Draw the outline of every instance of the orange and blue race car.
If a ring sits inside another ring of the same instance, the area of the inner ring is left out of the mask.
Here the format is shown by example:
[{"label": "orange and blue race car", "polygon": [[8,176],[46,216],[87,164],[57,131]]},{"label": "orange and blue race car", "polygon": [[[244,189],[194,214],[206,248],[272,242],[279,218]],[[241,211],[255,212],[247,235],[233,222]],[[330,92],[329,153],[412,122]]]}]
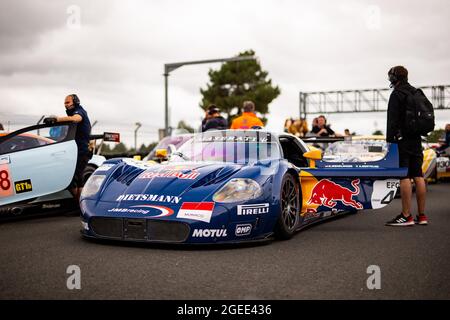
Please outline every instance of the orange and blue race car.
[{"label": "orange and blue race car", "polygon": [[[82,235],[88,238],[144,242],[198,244],[229,243],[262,240],[270,238],[289,239],[299,230],[313,223],[342,214],[361,210],[382,208],[392,201],[399,186],[399,178],[406,176],[406,168],[398,168],[398,146],[384,143],[371,142],[368,146],[361,143],[354,149],[352,159],[339,159],[323,158],[322,152],[290,134],[278,134],[260,130],[224,130],[220,131],[209,131],[195,135],[170,156],[168,161],[153,165],[132,159],[110,159],[95,171],[84,187],[80,203]],[[342,141],[349,148],[356,146],[350,142]]]}]

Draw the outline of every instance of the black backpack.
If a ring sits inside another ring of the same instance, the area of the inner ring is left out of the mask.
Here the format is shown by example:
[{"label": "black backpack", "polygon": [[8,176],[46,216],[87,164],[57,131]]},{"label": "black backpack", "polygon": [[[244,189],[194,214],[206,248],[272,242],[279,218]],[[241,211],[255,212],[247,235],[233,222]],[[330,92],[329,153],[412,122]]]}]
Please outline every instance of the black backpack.
[{"label": "black backpack", "polygon": [[426,136],[430,132],[434,130],[435,122],[434,112],[432,103],[430,102],[421,89],[415,89],[414,93],[405,89],[396,89],[400,92],[406,94],[406,102],[404,124],[404,128],[406,132],[402,133],[405,135],[417,135]]}]

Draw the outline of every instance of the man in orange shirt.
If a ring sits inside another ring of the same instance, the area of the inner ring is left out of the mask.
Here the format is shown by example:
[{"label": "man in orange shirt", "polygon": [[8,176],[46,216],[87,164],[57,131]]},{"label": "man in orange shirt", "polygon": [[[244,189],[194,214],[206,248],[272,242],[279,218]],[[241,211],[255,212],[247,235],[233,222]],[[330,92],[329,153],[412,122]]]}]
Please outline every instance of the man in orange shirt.
[{"label": "man in orange shirt", "polygon": [[255,106],[253,102],[251,101],[245,101],[243,104],[243,114],[232,121],[231,129],[250,129],[255,126],[263,127],[264,125],[260,119],[256,116],[255,111]]}]

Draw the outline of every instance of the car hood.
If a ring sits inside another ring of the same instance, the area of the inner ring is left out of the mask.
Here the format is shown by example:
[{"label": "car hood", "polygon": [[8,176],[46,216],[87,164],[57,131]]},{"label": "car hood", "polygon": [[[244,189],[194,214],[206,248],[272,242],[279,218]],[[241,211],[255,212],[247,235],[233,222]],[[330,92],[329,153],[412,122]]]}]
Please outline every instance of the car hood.
[{"label": "car hood", "polygon": [[141,203],[156,202],[175,205],[180,204],[183,198],[189,193],[189,201],[202,201],[213,196],[211,195],[231,178],[246,168],[246,166],[237,164],[211,163],[188,163],[190,162],[147,165],[143,162],[129,161],[124,161],[111,168],[101,192],[99,200],[107,202],[116,202],[120,205],[129,202],[134,204]]}]

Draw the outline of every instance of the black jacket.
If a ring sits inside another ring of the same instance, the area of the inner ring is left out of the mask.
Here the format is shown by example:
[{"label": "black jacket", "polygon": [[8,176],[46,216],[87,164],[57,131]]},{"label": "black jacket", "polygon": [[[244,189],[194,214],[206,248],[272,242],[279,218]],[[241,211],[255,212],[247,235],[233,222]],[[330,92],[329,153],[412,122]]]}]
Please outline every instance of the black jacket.
[{"label": "black jacket", "polygon": [[405,152],[413,154],[421,154],[422,150],[421,143],[421,139],[420,135],[409,133],[405,128],[406,106],[407,94],[399,91],[400,90],[405,90],[414,93],[416,89],[408,83],[406,82],[398,85],[393,91],[390,96],[388,104],[387,120],[386,141],[392,143],[398,143],[400,152]]},{"label": "black jacket", "polygon": [[215,130],[224,130],[228,128],[228,123],[226,119],[221,116],[217,117],[215,117],[207,120],[203,127],[203,132],[205,131],[214,129]]}]

